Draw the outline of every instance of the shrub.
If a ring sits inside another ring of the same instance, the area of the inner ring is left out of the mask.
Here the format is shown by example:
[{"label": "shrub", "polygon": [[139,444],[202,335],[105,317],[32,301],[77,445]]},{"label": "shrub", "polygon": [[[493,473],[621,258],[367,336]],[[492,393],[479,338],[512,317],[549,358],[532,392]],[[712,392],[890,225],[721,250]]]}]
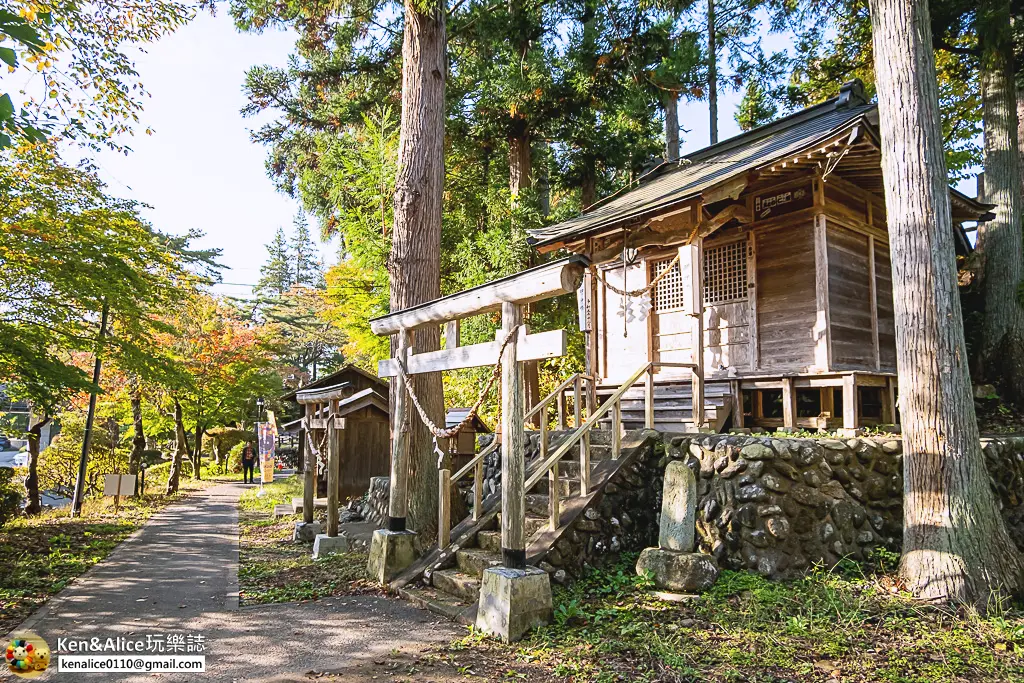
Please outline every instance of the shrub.
[{"label": "shrub", "polygon": [[[69,410],[60,414],[61,432],[39,456],[38,472],[41,490],[73,491],[76,483],[84,429],[85,417],[83,413]],[[128,471],[129,449],[112,444],[107,429],[94,429],[89,455],[86,476],[86,496],[102,494],[103,475]]]},{"label": "shrub", "polygon": [[0,526],[2,526],[8,521],[18,514],[23,498],[21,490],[21,484],[15,479],[15,471],[10,468],[0,468]]},{"label": "shrub", "polygon": [[247,442],[240,442],[230,449],[228,456],[228,472],[233,473],[239,473],[242,471],[241,456]]}]

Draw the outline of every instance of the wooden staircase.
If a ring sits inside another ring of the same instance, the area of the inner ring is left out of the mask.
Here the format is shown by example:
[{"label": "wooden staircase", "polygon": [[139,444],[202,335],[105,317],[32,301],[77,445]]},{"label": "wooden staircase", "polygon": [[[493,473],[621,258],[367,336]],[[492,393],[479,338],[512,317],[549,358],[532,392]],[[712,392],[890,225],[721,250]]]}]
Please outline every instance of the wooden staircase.
[{"label": "wooden staircase", "polygon": [[[488,567],[501,565],[500,495],[493,495],[484,502],[478,529],[459,529],[471,520],[465,520],[452,531],[453,553],[447,556],[435,550],[413,568],[412,574],[423,577],[423,582],[411,581],[401,585],[393,584],[401,596],[416,605],[466,625],[474,625],[483,573]],[[559,536],[586,508],[595,495],[625,461],[611,459],[611,432],[595,429],[590,431],[591,475],[591,493],[580,497],[580,464],[576,452],[572,451],[559,462],[558,495],[563,499],[560,526],[551,530],[550,515],[549,480],[540,480],[524,498],[526,514],[524,524],[529,564],[536,564],[545,556]],[[537,467],[539,458],[527,465],[528,473]]]},{"label": "wooden staircase", "polygon": [[[692,389],[688,382],[654,384],[654,429],[664,432],[681,432],[694,431],[693,417]],[[732,393],[728,383],[705,384],[704,408],[705,426],[715,432],[721,432],[732,411]],[[622,426],[626,430],[645,428],[645,390],[643,386],[634,386],[621,399]],[[602,401],[616,391],[616,386],[597,387],[598,400]],[[611,416],[601,422],[601,429],[611,429]]]}]

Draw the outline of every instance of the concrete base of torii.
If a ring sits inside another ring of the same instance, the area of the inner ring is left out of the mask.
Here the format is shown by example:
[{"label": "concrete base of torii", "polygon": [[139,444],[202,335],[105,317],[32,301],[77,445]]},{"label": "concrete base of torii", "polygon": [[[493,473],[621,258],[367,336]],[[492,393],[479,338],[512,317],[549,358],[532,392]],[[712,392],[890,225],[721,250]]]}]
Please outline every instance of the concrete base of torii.
[{"label": "concrete base of torii", "polygon": [[417,557],[415,546],[416,532],[412,531],[393,531],[385,529],[379,529],[374,531],[371,541],[368,564],[368,572],[372,580],[382,585],[387,585],[397,576],[414,562]]},{"label": "concrete base of torii", "polygon": [[510,569],[498,566],[485,570],[482,579],[476,624],[476,628],[507,642],[517,641],[531,629],[549,623],[552,617],[553,605],[549,578],[546,572],[535,567],[528,567],[524,569]]}]

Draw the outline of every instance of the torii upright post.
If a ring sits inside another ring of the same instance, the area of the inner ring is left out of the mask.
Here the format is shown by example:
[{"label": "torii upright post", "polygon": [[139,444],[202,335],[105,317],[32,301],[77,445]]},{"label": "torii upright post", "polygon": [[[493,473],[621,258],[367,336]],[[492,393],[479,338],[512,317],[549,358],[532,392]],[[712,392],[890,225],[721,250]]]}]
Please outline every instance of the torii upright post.
[{"label": "torii upright post", "polygon": [[[387,528],[375,530],[372,538],[368,566],[369,575],[383,586],[389,583],[416,559],[415,539],[416,533],[407,529],[409,457],[410,450],[407,394],[404,376],[399,372],[395,377],[392,431],[392,450],[388,517]],[[410,331],[403,327],[398,333],[396,360],[407,366],[408,353],[410,344]]]},{"label": "torii upright post", "polygon": [[[502,513],[501,536],[503,565],[485,570],[482,579],[477,614],[476,627],[507,642],[515,641],[532,628],[544,625],[550,620],[553,606],[549,578],[543,570],[527,566],[524,534],[525,512],[525,449],[523,371],[517,357],[517,340],[513,339],[507,346],[502,357],[502,451],[501,457],[502,485]],[[505,335],[522,322],[522,305],[506,302],[502,304],[502,330]]]}]

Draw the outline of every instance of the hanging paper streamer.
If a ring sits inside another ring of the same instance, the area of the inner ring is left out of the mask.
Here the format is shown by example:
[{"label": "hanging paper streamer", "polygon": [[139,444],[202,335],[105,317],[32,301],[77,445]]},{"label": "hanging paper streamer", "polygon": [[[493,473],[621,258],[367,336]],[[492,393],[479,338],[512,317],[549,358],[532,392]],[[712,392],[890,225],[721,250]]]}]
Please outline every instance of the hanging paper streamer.
[{"label": "hanging paper streamer", "polygon": [[645,293],[632,302],[632,308],[637,319],[641,321],[646,320],[653,307],[650,294],[649,293]]},{"label": "hanging paper streamer", "polygon": [[437,466],[439,470],[442,468],[443,460],[445,454],[443,450],[439,446],[437,437],[433,436],[434,452],[438,457]]}]

